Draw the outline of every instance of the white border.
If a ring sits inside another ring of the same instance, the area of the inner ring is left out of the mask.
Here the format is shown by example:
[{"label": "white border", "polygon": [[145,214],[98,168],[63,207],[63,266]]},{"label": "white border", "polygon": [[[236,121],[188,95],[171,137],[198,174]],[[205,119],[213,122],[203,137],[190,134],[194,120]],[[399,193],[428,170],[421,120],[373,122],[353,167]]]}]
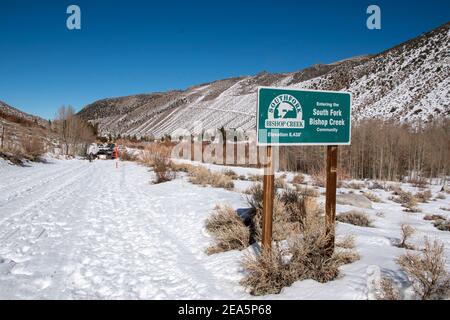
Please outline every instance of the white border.
[{"label": "white border", "polygon": [[[300,89],[284,87],[277,87],[259,86],[257,90],[256,117],[257,115],[256,124],[256,136],[257,146],[317,146],[340,145],[351,145],[352,123],[352,92],[338,91],[320,90],[304,89]],[[297,142],[291,143],[260,143],[259,140],[259,97],[261,88],[262,89],[289,90],[292,91],[301,91],[316,92],[346,94],[350,95],[350,108],[349,141],[347,142],[343,142],[335,143],[337,142],[323,143],[307,143],[303,142],[295,143]]]}]

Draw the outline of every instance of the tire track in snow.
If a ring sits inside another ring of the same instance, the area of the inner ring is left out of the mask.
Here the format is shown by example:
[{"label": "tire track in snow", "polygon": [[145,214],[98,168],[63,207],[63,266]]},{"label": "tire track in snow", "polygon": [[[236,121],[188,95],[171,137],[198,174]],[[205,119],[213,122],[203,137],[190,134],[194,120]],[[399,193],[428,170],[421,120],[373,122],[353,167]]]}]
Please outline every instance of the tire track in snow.
[{"label": "tire track in snow", "polygon": [[[0,194],[1,195],[2,193],[8,197],[1,199],[0,197],[0,202],[6,202],[10,200],[21,196],[32,191],[36,190],[36,188],[41,188],[54,181],[55,180],[65,177],[79,170],[83,166],[81,165],[69,169],[65,168],[56,172],[51,174],[50,178],[41,178],[41,175],[33,176],[31,180],[28,176],[28,178],[7,186],[2,189],[14,190],[21,186],[26,186],[11,194],[3,191]],[[42,174],[43,177],[48,176],[47,172]]]}]

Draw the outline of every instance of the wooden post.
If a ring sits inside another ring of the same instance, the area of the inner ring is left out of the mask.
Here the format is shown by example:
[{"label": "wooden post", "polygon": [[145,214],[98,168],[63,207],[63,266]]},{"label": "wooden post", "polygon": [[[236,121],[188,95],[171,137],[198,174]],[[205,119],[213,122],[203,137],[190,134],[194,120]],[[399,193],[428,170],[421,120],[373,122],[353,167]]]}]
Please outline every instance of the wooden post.
[{"label": "wooden post", "polygon": [[5,124],[2,124],[2,135],[1,148],[3,151],[4,146],[5,132]]},{"label": "wooden post", "polygon": [[331,255],[334,251],[335,233],[336,200],[337,174],[337,154],[338,148],[335,144],[331,146],[327,146],[326,182],[326,232],[329,237],[329,243],[327,249]]},{"label": "wooden post", "polygon": [[273,209],[274,180],[273,164],[272,153],[272,146],[267,146],[267,163],[264,169],[263,190],[263,211],[262,240],[262,244],[263,250],[271,250],[272,238]]}]

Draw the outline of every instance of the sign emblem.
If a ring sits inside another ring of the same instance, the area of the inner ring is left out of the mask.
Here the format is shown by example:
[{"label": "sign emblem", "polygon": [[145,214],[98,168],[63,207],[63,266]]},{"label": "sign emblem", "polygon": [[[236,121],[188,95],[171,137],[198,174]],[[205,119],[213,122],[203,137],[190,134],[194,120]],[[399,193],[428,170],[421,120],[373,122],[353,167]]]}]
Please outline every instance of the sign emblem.
[{"label": "sign emblem", "polygon": [[265,122],[265,128],[296,128],[301,129],[305,127],[304,121],[302,119],[303,111],[302,113],[302,108],[298,100],[293,96],[289,94],[281,94],[274,98],[271,102],[268,109],[268,116]]}]

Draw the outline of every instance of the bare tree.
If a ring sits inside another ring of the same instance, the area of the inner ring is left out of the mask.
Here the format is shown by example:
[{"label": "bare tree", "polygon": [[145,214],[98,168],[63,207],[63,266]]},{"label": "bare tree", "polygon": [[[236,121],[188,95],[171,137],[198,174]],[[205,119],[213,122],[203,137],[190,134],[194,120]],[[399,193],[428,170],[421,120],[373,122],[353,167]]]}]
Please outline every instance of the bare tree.
[{"label": "bare tree", "polygon": [[91,143],[95,138],[92,127],[85,121],[75,114],[73,107],[69,106],[63,106],[58,109],[55,121],[56,126],[62,148],[65,155],[71,155],[85,152],[87,144]]}]

